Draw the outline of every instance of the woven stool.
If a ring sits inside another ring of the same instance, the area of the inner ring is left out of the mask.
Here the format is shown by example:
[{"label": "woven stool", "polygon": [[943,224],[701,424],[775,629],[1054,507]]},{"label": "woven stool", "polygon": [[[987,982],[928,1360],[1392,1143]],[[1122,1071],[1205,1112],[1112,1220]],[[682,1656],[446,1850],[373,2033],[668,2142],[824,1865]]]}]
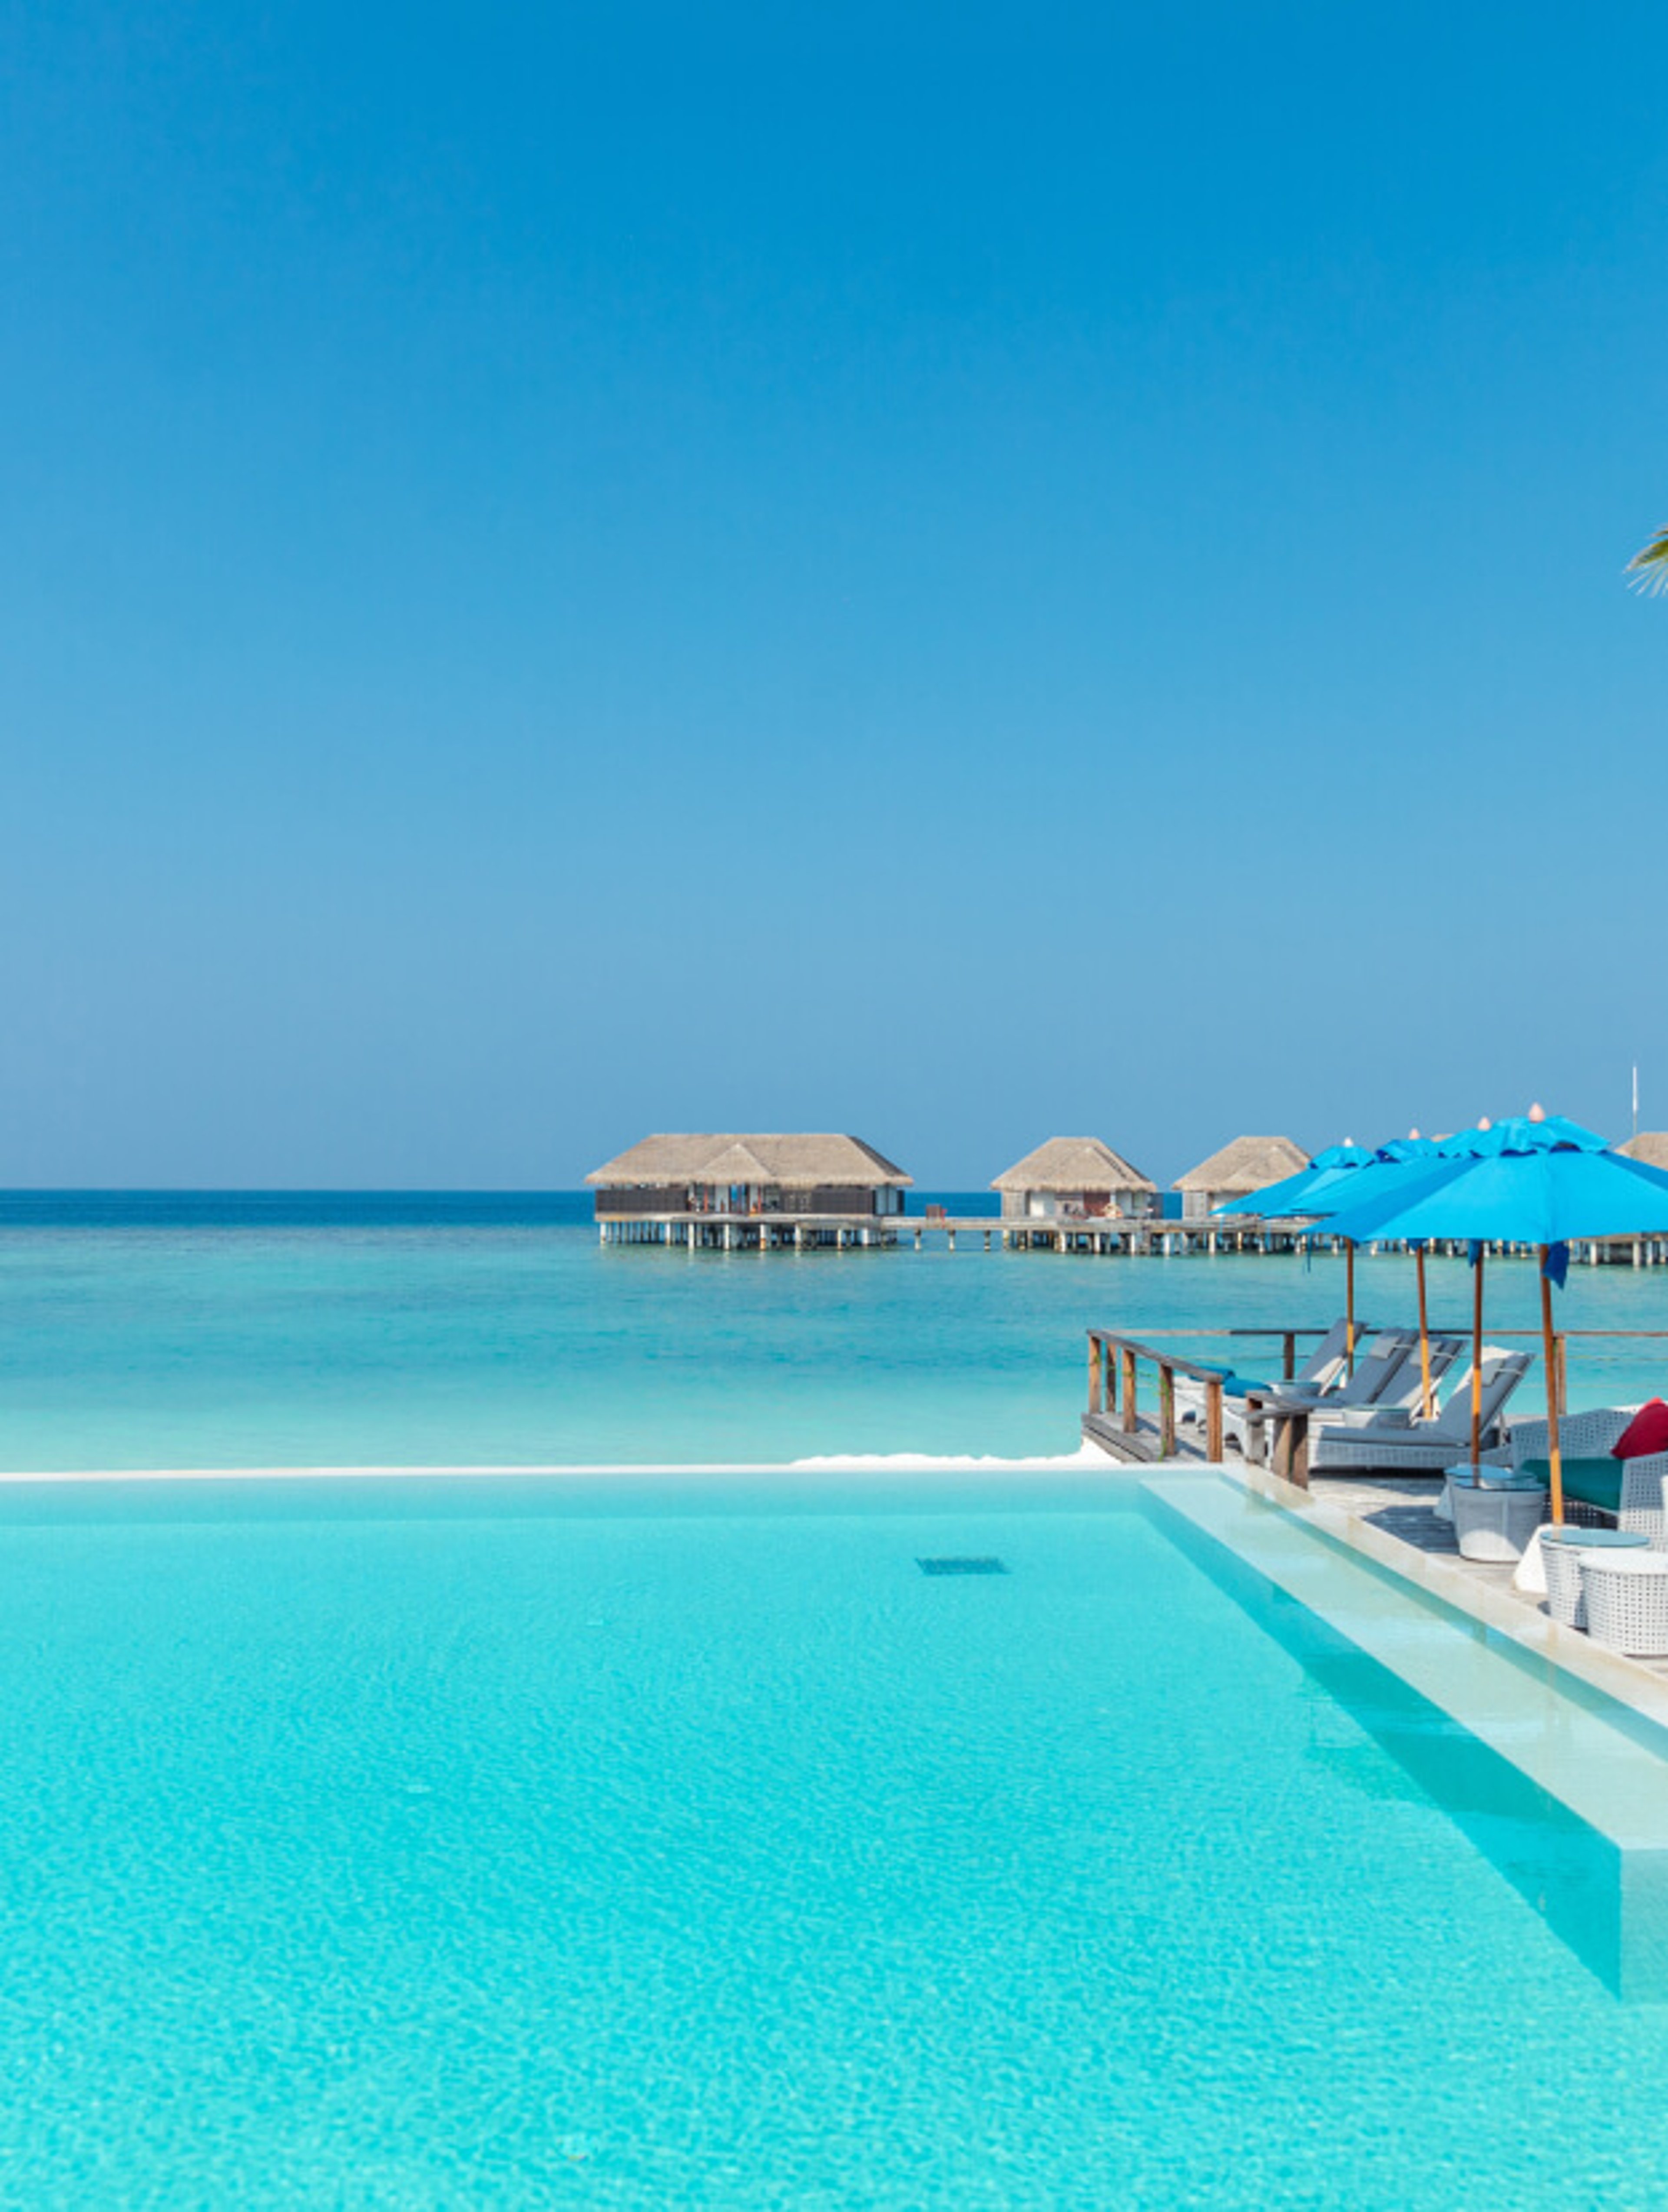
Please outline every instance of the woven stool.
[{"label": "woven stool", "polygon": [[1564,1626],[1585,1629],[1588,1625],[1580,1565],[1583,1553],[1589,1551],[1635,1551],[1647,1548],[1644,1532],[1605,1528],[1580,1528],[1566,1524],[1541,1529],[1540,1534],[1542,1563],[1545,1571],[1548,1612]]},{"label": "woven stool", "polygon": [[1514,1474],[1509,1469],[1463,1465],[1449,1468],[1446,1496],[1458,1547],[1463,1559],[1508,1564],[1518,1561],[1548,1510],[1548,1491],[1536,1480]]},{"label": "woven stool", "polygon": [[1668,1555],[1650,1551],[1578,1549],[1576,1553],[1590,1634],[1594,1643],[1628,1656],[1668,1657]]}]

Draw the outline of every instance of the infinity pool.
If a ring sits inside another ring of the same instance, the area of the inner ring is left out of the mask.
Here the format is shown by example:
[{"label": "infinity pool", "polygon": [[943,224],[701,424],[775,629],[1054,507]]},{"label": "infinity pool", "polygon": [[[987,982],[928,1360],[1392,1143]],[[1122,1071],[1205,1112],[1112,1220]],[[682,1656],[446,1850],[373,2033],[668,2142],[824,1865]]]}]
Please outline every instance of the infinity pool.
[{"label": "infinity pool", "polygon": [[[1586,1847],[1580,1824],[1479,1742],[1188,1528],[1136,1478],[1096,1476],[46,1486],[0,1492],[0,2201],[426,2206],[1464,2206],[1659,2203],[1668,2008],[1620,2000],[1575,1911],[1547,1902]],[[1409,1607],[1409,1635],[1465,1643],[1463,1624]]]}]

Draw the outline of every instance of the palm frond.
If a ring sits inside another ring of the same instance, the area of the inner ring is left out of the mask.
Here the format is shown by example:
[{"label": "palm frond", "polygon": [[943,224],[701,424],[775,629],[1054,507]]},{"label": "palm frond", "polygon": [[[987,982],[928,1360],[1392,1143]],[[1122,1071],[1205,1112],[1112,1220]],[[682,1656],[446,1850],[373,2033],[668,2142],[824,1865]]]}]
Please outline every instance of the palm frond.
[{"label": "palm frond", "polygon": [[1668,592],[1668,527],[1659,531],[1628,562],[1626,573],[1635,588],[1650,594]]}]

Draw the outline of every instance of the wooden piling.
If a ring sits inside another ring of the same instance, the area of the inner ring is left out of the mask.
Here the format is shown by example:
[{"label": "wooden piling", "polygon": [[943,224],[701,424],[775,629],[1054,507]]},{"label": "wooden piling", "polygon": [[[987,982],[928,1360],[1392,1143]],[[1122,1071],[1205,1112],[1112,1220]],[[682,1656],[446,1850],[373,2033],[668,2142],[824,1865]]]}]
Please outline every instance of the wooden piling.
[{"label": "wooden piling", "polygon": [[1160,1362],[1158,1368],[1160,1457],[1173,1458],[1176,1449],[1176,1425],[1174,1369],[1166,1362]]},{"label": "wooden piling", "polygon": [[1220,1462],[1223,1459],[1224,1447],[1223,1395],[1222,1378],[1219,1375],[1208,1377],[1205,1387],[1206,1418],[1206,1459],[1213,1463]]}]

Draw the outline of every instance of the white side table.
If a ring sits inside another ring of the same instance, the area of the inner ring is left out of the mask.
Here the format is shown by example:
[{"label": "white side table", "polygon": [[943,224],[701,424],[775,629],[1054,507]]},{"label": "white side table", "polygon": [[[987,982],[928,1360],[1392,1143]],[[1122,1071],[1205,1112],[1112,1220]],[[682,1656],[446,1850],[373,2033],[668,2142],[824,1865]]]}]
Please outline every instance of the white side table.
[{"label": "white side table", "polygon": [[1647,1547],[1643,1532],[1562,1525],[1540,1530],[1541,1557],[1544,1571],[1548,1612],[1565,1626],[1588,1628],[1581,1571],[1582,1561],[1590,1553],[1613,1558],[1616,1553],[1639,1553]]},{"label": "white side table", "polygon": [[1647,1551],[1610,1553],[1586,1550],[1577,1553],[1589,1632],[1594,1643],[1624,1655],[1642,1657],[1668,1657],[1668,1555]]},{"label": "white side table", "polygon": [[1460,1556],[1476,1561],[1510,1564],[1517,1563],[1548,1510],[1548,1492],[1539,1482],[1513,1476],[1509,1470],[1465,1464],[1449,1469],[1446,1497]]}]

